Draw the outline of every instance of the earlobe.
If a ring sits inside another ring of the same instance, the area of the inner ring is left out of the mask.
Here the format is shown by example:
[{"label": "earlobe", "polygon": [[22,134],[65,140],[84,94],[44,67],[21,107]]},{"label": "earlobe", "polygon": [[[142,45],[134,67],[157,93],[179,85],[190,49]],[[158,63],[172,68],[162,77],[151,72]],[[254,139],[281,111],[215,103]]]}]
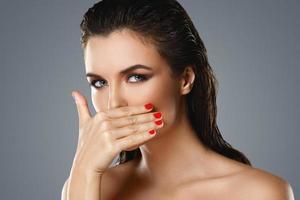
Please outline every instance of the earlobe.
[{"label": "earlobe", "polygon": [[195,77],[195,73],[193,68],[191,67],[186,67],[184,72],[183,72],[181,84],[181,94],[183,95],[187,94],[192,90]]}]

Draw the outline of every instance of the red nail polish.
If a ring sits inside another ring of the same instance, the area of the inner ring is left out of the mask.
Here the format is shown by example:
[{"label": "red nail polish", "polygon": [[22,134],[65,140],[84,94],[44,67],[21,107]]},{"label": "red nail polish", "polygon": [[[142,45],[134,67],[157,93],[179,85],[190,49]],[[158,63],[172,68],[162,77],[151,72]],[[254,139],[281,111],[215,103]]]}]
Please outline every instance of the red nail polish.
[{"label": "red nail polish", "polygon": [[157,120],[159,121],[155,121],[155,124],[160,125],[162,124],[162,120]]},{"label": "red nail polish", "polygon": [[155,130],[151,130],[147,132],[152,135],[156,133],[156,131]]},{"label": "red nail polish", "polygon": [[154,117],[156,118],[160,118],[162,114],[160,113],[162,112],[157,112],[159,113],[154,113]]},{"label": "red nail polish", "polygon": [[144,107],[148,110],[152,109],[153,108],[153,104],[149,103],[145,104]]}]

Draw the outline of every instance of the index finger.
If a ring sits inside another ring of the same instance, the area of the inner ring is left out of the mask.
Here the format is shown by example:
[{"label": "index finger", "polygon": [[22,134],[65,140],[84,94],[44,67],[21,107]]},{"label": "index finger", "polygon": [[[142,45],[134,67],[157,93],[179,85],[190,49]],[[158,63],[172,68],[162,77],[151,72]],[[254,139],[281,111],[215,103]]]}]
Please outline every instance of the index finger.
[{"label": "index finger", "polygon": [[106,111],[107,116],[111,118],[121,118],[121,117],[134,115],[151,111],[154,107],[152,103],[147,103],[147,104],[140,106],[133,106],[121,107],[114,109]]}]

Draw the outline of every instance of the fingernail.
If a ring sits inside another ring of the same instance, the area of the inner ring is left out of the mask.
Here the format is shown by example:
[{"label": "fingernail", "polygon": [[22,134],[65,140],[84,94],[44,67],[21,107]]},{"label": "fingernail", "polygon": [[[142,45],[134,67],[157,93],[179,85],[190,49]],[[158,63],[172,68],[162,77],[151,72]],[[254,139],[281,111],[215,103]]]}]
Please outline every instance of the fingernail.
[{"label": "fingernail", "polygon": [[156,133],[156,131],[155,130],[151,130],[147,132],[152,135]]},{"label": "fingernail", "polygon": [[160,125],[162,124],[162,120],[157,120],[159,121],[155,121],[155,124]]},{"label": "fingernail", "polygon": [[153,108],[153,104],[152,103],[148,103],[143,106],[148,110],[149,110]]},{"label": "fingernail", "polygon": [[160,113],[162,112],[157,112],[159,113],[155,113],[153,114],[155,118],[160,118],[162,114]]}]

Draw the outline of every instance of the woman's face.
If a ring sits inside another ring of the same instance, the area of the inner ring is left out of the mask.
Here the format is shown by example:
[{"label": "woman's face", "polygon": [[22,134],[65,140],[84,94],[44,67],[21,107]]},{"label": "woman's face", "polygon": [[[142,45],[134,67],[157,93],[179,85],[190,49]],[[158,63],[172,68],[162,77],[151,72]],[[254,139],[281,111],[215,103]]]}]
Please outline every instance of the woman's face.
[{"label": "woman's face", "polygon": [[[154,107],[154,111],[162,111],[165,126],[157,131],[162,131],[173,124],[177,115],[179,103],[179,84],[178,80],[172,79],[170,68],[164,59],[159,55],[154,46],[144,43],[130,32],[124,29],[122,32],[113,32],[108,37],[98,36],[92,36],[88,41],[84,52],[85,56],[85,63],[87,75],[91,73],[99,76],[86,76],[91,86],[91,93],[93,105],[96,112],[104,111],[115,108],[126,106],[132,106],[143,105],[149,102],[153,103]],[[123,73],[120,73],[132,66],[137,66],[137,68]],[[140,64],[149,68],[149,69],[138,68]]]}]

